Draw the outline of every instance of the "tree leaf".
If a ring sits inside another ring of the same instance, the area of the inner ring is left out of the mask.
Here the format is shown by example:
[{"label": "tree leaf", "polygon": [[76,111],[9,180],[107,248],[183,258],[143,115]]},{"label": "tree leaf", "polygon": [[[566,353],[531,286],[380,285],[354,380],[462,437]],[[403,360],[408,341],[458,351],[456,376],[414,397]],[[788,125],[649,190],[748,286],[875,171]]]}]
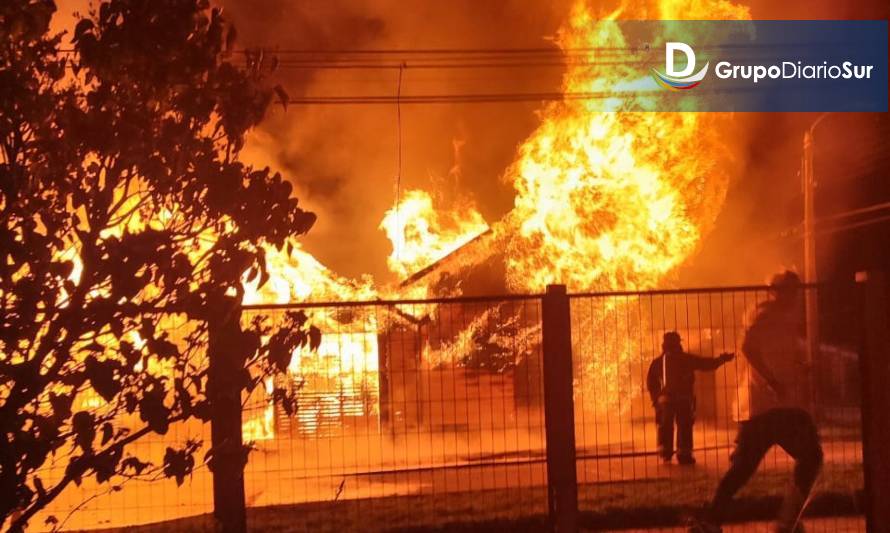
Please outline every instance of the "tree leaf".
[{"label": "tree leaf", "polygon": [[115,371],[118,366],[116,362],[112,360],[100,361],[92,355],[85,359],[85,374],[92,387],[105,401],[110,403],[121,390],[121,386],[119,382],[115,377]]},{"label": "tree leaf", "polygon": [[104,446],[110,441],[113,436],[113,427],[110,422],[105,422],[102,426],[101,446]]},{"label": "tree leaf", "polygon": [[92,31],[95,26],[92,20],[88,19],[82,19],[76,24],[71,41],[73,43],[78,43],[83,37],[87,32]]},{"label": "tree leaf", "polygon": [[95,418],[93,414],[86,411],[79,411],[72,416],[72,428],[75,434],[75,443],[83,449],[85,453],[92,453],[92,444],[96,435],[96,431],[94,426],[95,422]]}]

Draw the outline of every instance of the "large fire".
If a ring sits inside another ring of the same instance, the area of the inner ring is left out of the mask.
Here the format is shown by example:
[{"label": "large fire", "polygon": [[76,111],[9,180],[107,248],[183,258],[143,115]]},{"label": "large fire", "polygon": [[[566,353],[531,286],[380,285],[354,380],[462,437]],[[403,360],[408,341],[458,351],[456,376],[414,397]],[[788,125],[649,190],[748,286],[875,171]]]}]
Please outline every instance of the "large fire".
[{"label": "large fire", "polygon": [[[518,292],[541,292],[548,283],[566,283],[571,291],[655,288],[692,255],[722,208],[730,177],[725,160],[729,153],[719,137],[728,116],[711,113],[622,112],[623,102],[652,97],[632,92],[647,83],[626,61],[601,60],[599,50],[631,50],[631,46],[617,26],[599,21],[621,19],[726,19],[749,18],[748,10],[725,1],[669,0],[642,2],[606,14],[596,13],[579,0],[558,35],[557,42],[563,50],[591,50],[588,63],[568,66],[561,89],[568,94],[620,89],[608,113],[601,104],[576,99],[550,103],[541,110],[541,124],[522,145],[503,178],[512,183],[516,193],[513,211],[491,227],[505,247],[507,286]],[[401,280],[445,257],[489,228],[478,212],[467,204],[448,210],[436,209],[432,195],[422,190],[410,190],[385,214],[380,226],[393,244],[387,265]],[[354,280],[338,276],[297,245],[289,252],[268,249],[269,281],[261,287],[246,276],[244,304],[275,303],[434,296],[424,284],[402,289],[377,285],[369,278]],[[377,363],[376,333],[383,325],[376,319],[359,317],[346,324],[318,311],[315,317],[324,332],[323,349],[314,364],[306,354],[295,354],[291,369],[296,374],[315,373],[340,383],[335,389],[366,392],[365,380],[376,381]],[[584,372],[608,383],[613,396],[623,394],[616,388],[618,361],[606,364],[599,353],[585,354]],[[271,405],[260,418],[245,422],[245,437],[254,440],[272,437]],[[606,349],[626,358],[628,352],[618,340]],[[322,416],[308,409],[302,417]],[[604,320],[590,316],[588,322]]]},{"label": "large fire", "polygon": [[[566,283],[572,291],[655,288],[693,253],[721,210],[731,175],[727,170],[728,149],[721,138],[728,116],[716,113],[620,112],[624,105],[653,97],[645,92],[632,92],[650,83],[631,62],[632,47],[617,25],[602,22],[620,19],[749,19],[748,9],[725,1],[669,0],[642,2],[607,13],[594,13],[583,0],[577,1],[556,40],[563,50],[590,50],[589,62],[567,67],[562,88],[567,94],[617,90],[613,111],[603,112],[603,104],[579,100],[568,100],[547,104],[541,113],[541,124],[523,144],[504,177],[516,188],[515,209],[493,227],[498,234],[509,234],[507,256],[509,286],[518,291],[540,291],[549,283]],[[489,225],[472,206],[460,205],[453,209],[437,209],[429,192],[409,189],[384,216],[380,226],[392,243],[392,252],[387,261],[391,271],[402,279],[441,259],[487,229]],[[248,295],[249,303],[318,300],[364,300],[383,294],[395,297],[399,292],[374,285],[370,279],[348,280],[333,273],[299,247],[291,257],[272,251],[270,285]],[[625,61],[598,58],[609,51],[625,50]]]},{"label": "large fire", "polygon": [[[627,62],[634,48],[611,19],[748,19],[749,10],[724,1],[664,0],[656,3],[643,2],[623,7],[601,18],[582,1],[576,2],[569,20],[557,37],[561,48],[625,51],[625,62],[610,56],[594,66],[570,66],[564,78],[564,93],[619,91],[613,101],[592,103],[577,99],[547,105],[540,126],[523,145],[507,176],[516,187],[515,208],[503,230],[515,235],[507,243],[507,273],[509,285],[516,290],[541,291],[549,283],[565,283],[572,291],[642,290],[656,288],[693,254],[721,211],[729,183],[728,150],[720,138],[729,116],[711,113],[620,112],[624,107],[651,106],[651,95],[643,90],[651,83]],[[627,303],[611,299],[598,310],[575,308],[576,331],[573,335],[576,355],[580,360],[580,387],[593,389],[593,394],[581,394],[582,409],[602,418],[619,411],[635,385],[629,362],[637,353],[627,337],[596,339],[609,323],[630,330]],[[651,49],[662,49],[657,41]]]},{"label": "large fire", "polygon": [[[629,4],[609,13],[596,13],[583,0],[577,1],[556,40],[563,51],[590,50],[587,64],[569,66],[562,81],[564,93],[616,92],[616,99],[604,102],[568,100],[547,104],[541,112],[541,124],[519,148],[516,159],[503,176],[517,191],[512,212],[492,226],[499,242],[504,242],[507,286],[517,292],[541,292],[548,283],[565,283],[571,291],[638,290],[660,287],[696,250],[702,237],[709,231],[723,205],[730,179],[728,148],[720,138],[729,116],[713,113],[621,112],[632,104],[647,104],[649,81],[631,62],[637,52],[613,19],[748,19],[748,9],[725,1],[667,0]],[[402,280],[446,256],[489,228],[477,211],[465,205],[451,210],[436,209],[430,193],[411,189],[385,215],[380,225],[393,245],[387,266]],[[254,295],[257,301],[294,301],[313,299],[367,299],[376,295],[418,297],[434,296],[423,283],[406,289],[374,288],[369,280],[354,282],[337,277],[303,251],[296,258],[276,260],[269,288]],[[626,310],[614,302],[598,313],[575,312],[581,328],[574,342],[583,362],[581,381],[600,390],[595,405],[583,407],[601,413],[615,408],[631,386],[631,377],[617,374],[634,350],[616,338],[591,351],[584,332],[601,331],[604,321],[616,321]],[[357,324],[355,333],[362,334],[379,324]],[[356,378],[348,371],[341,378],[350,381]],[[445,358],[455,361],[460,356],[449,352]],[[432,358],[434,353],[426,349],[424,357]]]},{"label": "large fire", "polygon": [[388,259],[389,269],[403,279],[454,251],[479,234],[487,230],[488,226],[479,213],[471,206],[461,209],[438,211],[434,209],[433,200],[430,194],[421,190],[409,190],[395,206],[386,213],[380,227],[387,235],[393,246],[393,250]]},{"label": "large fire", "polygon": [[[642,104],[651,96],[642,90],[649,82],[631,62],[633,46],[620,31],[620,26],[603,21],[582,2],[576,2],[568,23],[559,31],[558,44],[564,49],[613,50],[597,65],[598,53],[591,51],[593,66],[571,66],[564,75],[564,93],[594,93],[623,87],[629,89],[612,103],[571,100],[549,104],[543,111],[541,125],[520,148],[518,158],[506,175],[517,191],[512,221],[516,237],[509,242],[508,271],[510,285],[519,290],[541,291],[548,283],[566,283],[570,290],[653,289],[692,254],[722,207],[730,176],[719,162],[725,151],[718,126],[727,116],[702,113],[598,112],[610,103],[616,112],[631,104]],[[725,2],[665,0],[632,3],[607,15],[606,19],[666,19],[749,18],[747,10]],[[624,61],[616,60],[615,51],[625,51]]]}]

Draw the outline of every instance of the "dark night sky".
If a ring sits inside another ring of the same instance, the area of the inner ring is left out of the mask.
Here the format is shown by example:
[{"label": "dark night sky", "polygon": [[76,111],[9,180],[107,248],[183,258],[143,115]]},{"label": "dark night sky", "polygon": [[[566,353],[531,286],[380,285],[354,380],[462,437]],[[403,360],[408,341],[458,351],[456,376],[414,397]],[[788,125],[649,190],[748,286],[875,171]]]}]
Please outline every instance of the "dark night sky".
[{"label": "dark night sky", "polygon": [[[685,274],[684,284],[733,282],[738,283],[763,282],[777,268],[794,268],[802,272],[802,241],[799,234],[781,237],[782,233],[792,229],[803,220],[803,202],[800,172],[804,132],[819,115],[806,113],[789,114],[758,117],[761,132],[755,129],[749,148],[748,168],[743,178],[735,183],[727,198],[727,206],[718,221],[714,232],[706,239],[701,254],[695,258]],[[890,209],[854,217],[829,218],[851,210],[890,201],[890,117],[885,114],[830,114],[818,127],[815,134],[816,219],[827,219],[817,226],[818,271],[821,279],[848,278],[857,271],[875,268],[890,270],[890,220],[854,228],[844,227],[890,215]],[[727,271],[736,277],[725,280]],[[738,268],[745,262],[750,268]]]}]

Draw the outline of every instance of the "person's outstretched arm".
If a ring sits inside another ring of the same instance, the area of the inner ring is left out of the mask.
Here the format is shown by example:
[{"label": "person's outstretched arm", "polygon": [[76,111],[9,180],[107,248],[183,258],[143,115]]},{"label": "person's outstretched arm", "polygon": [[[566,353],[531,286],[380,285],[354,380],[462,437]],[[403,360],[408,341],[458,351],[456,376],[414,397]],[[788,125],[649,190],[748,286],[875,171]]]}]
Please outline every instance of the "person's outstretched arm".
[{"label": "person's outstretched arm", "polygon": [[696,370],[703,371],[714,371],[725,363],[734,359],[734,353],[721,353],[717,358],[705,357],[693,354],[685,354],[690,362],[692,367]]}]

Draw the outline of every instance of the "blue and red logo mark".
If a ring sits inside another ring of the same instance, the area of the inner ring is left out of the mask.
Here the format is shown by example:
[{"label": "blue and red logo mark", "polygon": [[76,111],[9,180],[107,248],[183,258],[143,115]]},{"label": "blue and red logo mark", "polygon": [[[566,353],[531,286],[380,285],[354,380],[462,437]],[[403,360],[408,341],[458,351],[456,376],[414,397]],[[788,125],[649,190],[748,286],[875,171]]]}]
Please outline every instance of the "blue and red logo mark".
[{"label": "blue and red logo mark", "polygon": [[[663,73],[652,67],[652,76],[659,85],[668,90],[675,91],[691,89],[699,85],[707,73],[709,63],[705,63],[704,67],[694,74],[696,64],[695,53],[689,45],[681,42],[666,42],[665,47],[665,72]],[[686,66],[680,70],[675,70],[674,56],[677,51],[682,52],[686,57]]]}]

